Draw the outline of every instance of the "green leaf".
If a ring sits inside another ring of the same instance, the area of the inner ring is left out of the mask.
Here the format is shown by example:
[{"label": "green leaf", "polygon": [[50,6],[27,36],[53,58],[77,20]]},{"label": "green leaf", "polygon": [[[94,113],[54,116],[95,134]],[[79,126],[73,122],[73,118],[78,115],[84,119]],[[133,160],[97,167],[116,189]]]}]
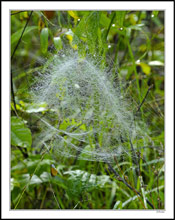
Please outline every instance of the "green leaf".
[{"label": "green leaf", "polygon": [[101,12],[100,20],[100,24],[107,29],[108,29],[110,22],[110,20],[105,13]]},{"label": "green leaf", "polygon": [[117,23],[119,27],[123,27],[123,23],[125,18],[126,11],[116,11],[116,17]]},{"label": "green leaf", "polygon": [[109,176],[105,175],[101,175],[97,176],[96,174],[91,174],[82,170],[72,170],[64,172],[64,175],[68,174],[70,177],[69,176],[68,180],[73,180],[74,182],[79,181],[80,183],[80,180],[85,187],[86,185],[86,188],[93,187],[103,188],[105,185],[106,184],[111,184],[111,181]]},{"label": "green leaf", "polygon": [[54,37],[54,45],[57,50],[63,49],[62,48],[62,42],[60,37]]},{"label": "green leaf", "polygon": [[14,116],[12,117],[11,118],[11,144],[14,146],[26,147],[30,147],[32,143],[32,138],[30,129],[26,127],[26,126],[22,120]]},{"label": "green leaf", "polygon": [[159,11],[153,11],[151,17],[157,17],[159,13]]},{"label": "green leaf", "polygon": [[40,39],[41,49],[42,53],[46,54],[45,53],[47,52],[48,46],[48,39],[49,33],[48,28],[43,28],[40,35]]},{"label": "green leaf", "polygon": [[[21,29],[12,34],[11,39],[11,45],[17,42],[21,36],[22,32],[24,28],[21,28]],[[31,27],[27,27],[24,32],[23,35],[24,36],[29,33],[29,32],[38,28],[37,26],[29,26]]]}]

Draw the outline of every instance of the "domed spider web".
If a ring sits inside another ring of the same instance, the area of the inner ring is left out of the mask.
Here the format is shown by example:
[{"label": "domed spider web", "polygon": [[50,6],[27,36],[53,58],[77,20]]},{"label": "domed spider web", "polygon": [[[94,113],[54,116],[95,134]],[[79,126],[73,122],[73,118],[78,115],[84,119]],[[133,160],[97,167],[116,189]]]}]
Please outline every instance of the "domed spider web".
[{"label": "domed spider web", "polygon": [[38,139],[42,142],[48,142],[52,149],[52,153],[55,158],[65,157],[68,158],[75,158],[81,160],[112,162],[114,157],[124,156],[127,157],[131,155],[131,145],[137,148],[137,140],[144,142],[144,138],[148,137],[144,123],[140,122],[136,118],[134,114],[134,104],[125,96],[127,95],[119,82],[114,84],[112,77],[112,73],[107,72],[100,64],[88,56],[85,58],[80,59],[77,53],[68,53],[70,54],[55,55],[49,65],[44,68],[44,72],[39,74],[31,93],[35,103],[39,103],[43,102],[47,103],[47,107],[51,114],[46,113],[44,117],[36,116],[40,118],[39,126],[42,131]]}]

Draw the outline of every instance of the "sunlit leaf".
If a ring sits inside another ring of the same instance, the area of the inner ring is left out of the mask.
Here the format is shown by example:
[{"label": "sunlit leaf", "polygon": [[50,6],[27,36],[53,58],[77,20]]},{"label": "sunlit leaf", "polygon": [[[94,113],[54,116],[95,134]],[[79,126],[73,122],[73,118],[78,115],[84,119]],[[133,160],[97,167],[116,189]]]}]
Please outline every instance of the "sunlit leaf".
[{"label": "sunlit leaf", "polygon": [[149,75],[151,70],[151,68],[148,64],[144,63],[140,63],[139,65],[141,66],[143,72],[147,75]]}]

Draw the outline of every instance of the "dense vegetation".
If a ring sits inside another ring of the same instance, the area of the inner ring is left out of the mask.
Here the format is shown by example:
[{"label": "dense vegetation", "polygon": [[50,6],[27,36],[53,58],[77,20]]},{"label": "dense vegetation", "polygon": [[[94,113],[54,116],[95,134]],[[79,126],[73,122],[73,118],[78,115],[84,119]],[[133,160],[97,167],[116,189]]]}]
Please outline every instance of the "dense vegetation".
[{"label": "dense vegetation", "polygon": [[11,11],[11,209],[164,209],[164,11]]}]

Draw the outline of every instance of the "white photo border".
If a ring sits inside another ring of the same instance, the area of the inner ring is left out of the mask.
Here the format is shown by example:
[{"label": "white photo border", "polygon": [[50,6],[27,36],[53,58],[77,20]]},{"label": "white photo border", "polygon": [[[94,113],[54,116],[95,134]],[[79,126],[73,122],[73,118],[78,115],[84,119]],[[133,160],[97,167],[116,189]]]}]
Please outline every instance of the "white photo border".
[{"label": "white photo border", "polygon": [[[1,152],[1,172],[2,176],[1,180],[1,190],[2,194],[1,201],[2,218],[9,218],[18,219],[22,218],[27,219],[36,219],[43,218],[41,219],[51,218],[64,219],[68,218],[73,219],[91,218],[98,219],[106,219],[128,218],[132,219],[143,218],[155,218],[159,219],[164,218],[173,218],[174,196],[174,143],[173,139],[174,135],[174,91],[174,17],[174,1],[156,1],[152,2],[140,1],[119,1],[121,2],[113,1],[96,1],[98,2],[84,1],[77,2],[71,1],[46,1],[41,2],[33,1],[15,1],[1,1],[1,7],[2,34],[1,43],[2,48],[1,52],[2,70],[1,68],[2,114],[2,124],[1,128],[2,133]],[[165,179],[165,211],[155,210],[147,210],[143,211],[139,210],[120,210],[122,211],[114,210],[78,210],[80,211],[70,210],[10,210],[10,193],[9,189],[10,167],[10,98],[10,10],[164,10],[165,14],[165,132]]]}]

